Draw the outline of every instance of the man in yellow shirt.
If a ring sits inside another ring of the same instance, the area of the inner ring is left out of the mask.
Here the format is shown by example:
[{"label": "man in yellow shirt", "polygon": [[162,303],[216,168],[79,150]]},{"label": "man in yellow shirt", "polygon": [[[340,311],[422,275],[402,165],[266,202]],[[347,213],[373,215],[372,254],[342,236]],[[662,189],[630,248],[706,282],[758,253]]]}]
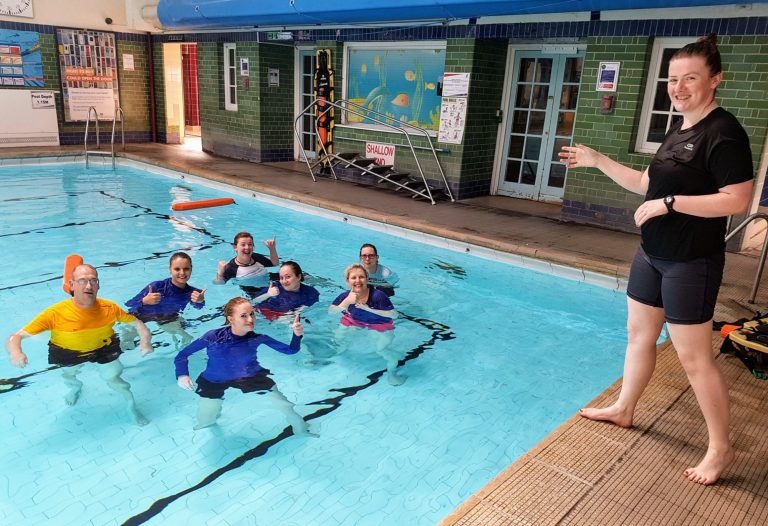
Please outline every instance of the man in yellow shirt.
[{"label": "man in yellow shirt", "polygon": [[140,334],[140,351],[145,355],[152,352],[151,333],[141,321],[124,311],[114,302],[98,298],[99,282],[97,270],[89,264],[81,264],[73,270],[70,285],[73,297],[48,307],[23,328],[9,337],[7,345],[12,365],[19,367],[26,367],[28,360],[21,346],[22,339],[45,331],[51,331],[48,360],[50,364],[63,366],[63,379],[70,389],[64,400],[69,405],[74,405],[80,396],[82,382],[76,378],[84,363],[90,362],[101,364],[100,371],[108,386],[123,396],[127,402],[130,413],[138,425],[146,425],[149,421],[136,408],[130,386],[121,376],[124,367],[118,358],[121,353],[119,340],[113,329],[115,322],[132,323]]}]

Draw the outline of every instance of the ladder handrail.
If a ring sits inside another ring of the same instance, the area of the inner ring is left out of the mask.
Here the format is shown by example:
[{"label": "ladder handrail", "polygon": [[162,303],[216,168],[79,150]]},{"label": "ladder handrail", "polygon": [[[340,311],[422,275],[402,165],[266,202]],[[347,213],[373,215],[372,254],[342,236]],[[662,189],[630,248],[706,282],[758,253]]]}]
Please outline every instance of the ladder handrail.
[{"label": "ladder handrail", "polygon": [[[316,105],[316,101],[313,101],[309,104],[298,114],[294,120],[294,134],[300,147],[302,159],[307,165],[309,169],[313,182],[317,182],[313,172],[312,167],[302,145],[302,141],[298,129],[298,122],[312,107]],[[336,178],[334,171],[333,173],[334,178]]]},{"label": "ladder handrail", "polygon": [[[761,278],[765,261],[768,254],[768,234],[763,240],[763,244],[755,277],[749,301],[749,303],[754,303]],[[730,232],[726,235],[725,240],[726,243],[753,221],[757,219],[764,219],[768,225],[768,214],[764,213],[755,213],[750,215]]]},{"label": "ladder handrail", "polygon": [[86,123],[84,141],[84,151],[86,167],[87,168],[89,163],[89,159],[88,140],[89,130],[91,119],[91,113],[95,116],[94,120],[96,128],[96,148],[100,150],[100,140],[99,125],[98,112],[94,106],[90,106],[88,109],[88,113]]},{"label": "ladder handrail", "polygon": [[[415,160],[417,168],[422,178],[429,199],[432,204],[436,204],[426,180],[426,178],[416,156],[412,143],[408,134],[403,130],[385,122],[374,119],[377,123],[385,126],[403,135],[408,143]],[[315,117],[315,132],[317,133],[318,121],[335,107],[343,111],[361,116],[366,119],[366,115],[357,111],[345,108],[336,101],[333,102],[325,100],[325,104],[330,106]],[[329,156],[324,144],[320,143],[321,148],[325,157]],[[335,172],[332,164],[331,170],[335,178]]]},{"label": "ladder handrail", "polygon": [[[100,151],[100,136],[98,112],[94,106],[90,106],[88,110],[88,115],[86,123],[84,142],[84,151],[86,167],[89,168],[89,157],[90,153],[100,153],[88,150],[88,138],[91,119],[93,113],[96,130],[96,148]],[[111,148],[110,152],[112,160],[113,170],[115,167],[115,140],[117,117],[120,116],[121,132],[121,141],[122,149],[125,150],[124,118],[124,113],[121,107],[117,105],[113,114],[112,125],[111,138],[110,142]]]},{"label": "ladder handrail", "polygon": [[[404,127],[411,129],[425,137],[428,145],[432,153],[441,176],[443,180],[449,196],[452,202],[455,201],[435,149],[431,137],[427,131],[421,127],[415,126],[407,122],[399,122],[401,130]],[[342,105],[351,105],[357,108],[361,109],[369,114],[374,114],[379,117],[388,118],[385,114],[345,99],[341,99],[336,102]],[[414,153],[414,158],[420,173],[423,175],[419,162]],[[407,138],[408,133],[404,132]],[[414,148],[411,143],[412,151]]]},{"label": "ladder handrail", "polygon": [[[391,119],[380,113],[344,99],[337,101],[324,100],[323,103],[328,106],[324,111],[315,115],[314,124],[314,131],[318,136],[318,122],[334,108],[339,108],[340,111],[368,118],[379,124],[391,129],[404,136],[408,146],[412,154],[425,188],[426,194],[390,180],[365,168],[360,168],[365,172],[387,181],[429,199],[431,203],[436,204],[409,135],[402,127],[411,128],[424,135],[440,172],[446,189],[451,201],[455,201],[428,132],[422,128],[406,123],[399,127],[393,126],[385,121]],[[321,143],[322,155],[321,160],[312,165],[302,147],[301,151],[302,159],[307,165],[314,182],[316,180],[313,170],[314,166],[328,158],[343,159],[327,151],[325,145]],[[318,100],[314,100],[297,115],[294,121],[294,133],[298,142],[301,146],[301,137],[299,133],[298,123],[301,118],[317,105]],[[330,166],[333,177],[337,179],[333,163]],[[385,118],[373,117],[369,114],[379,115]],[[358,108],[367,113],[362,113],[356,109]]]},{"label": "ladder handrail", "polygon": [[120,115],[121,131],[121,143],[123,151],[125,150],[124,122],[124,112],[120,106],[116,106],[116,108],[113,117],[111,139],[111,150],[113,169],[115,165],[115,139],[117,116]]}]

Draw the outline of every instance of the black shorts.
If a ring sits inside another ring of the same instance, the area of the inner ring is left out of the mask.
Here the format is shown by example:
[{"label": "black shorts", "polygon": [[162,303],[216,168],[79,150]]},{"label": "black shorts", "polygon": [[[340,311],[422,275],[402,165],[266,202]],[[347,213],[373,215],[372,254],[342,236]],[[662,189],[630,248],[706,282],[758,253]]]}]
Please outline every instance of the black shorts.
[{"label": "black shorts", "polygon": [[145,323],[150,322],[155,322],[160,325],[168,323],[175,321],[179,319],[179,313],[172,313],[170,314],[137,314],[136,317],[140,320]]},{"label": "black shorts", "polygon": [[723,274],[725,259],[724,253],[681,262],[664,260],[648,256],[640,246],[632,262],[627,290],[627,296],[646,305],[663,308],[666,321],[673,324],[700,324],[712,319]]},{"label": "black shorts", "polygon": [[197,378],[197,386],[196,393],[202,397],[214,399],[222,399],[226,389],[231,387],[239,389],[244,393],[255,392],[265,393],[271,390],[275,386],[275,382],[269,377],[270,371],[267,369],[263,369],[253,376],[241,378],[227,382],[211,382],[204,378],[202,374]]},{"label": "black shorts", "polygon": [[95,363],[104,364],[116,361],[122,352],[120,345],[120,341],[117,335],[113,335],[111,343],[95,350],[86,352],[77,351],[63,348],[53,343],[49,343],[48,363],[52,365],[68,366],[72,366],[90,362]]}]

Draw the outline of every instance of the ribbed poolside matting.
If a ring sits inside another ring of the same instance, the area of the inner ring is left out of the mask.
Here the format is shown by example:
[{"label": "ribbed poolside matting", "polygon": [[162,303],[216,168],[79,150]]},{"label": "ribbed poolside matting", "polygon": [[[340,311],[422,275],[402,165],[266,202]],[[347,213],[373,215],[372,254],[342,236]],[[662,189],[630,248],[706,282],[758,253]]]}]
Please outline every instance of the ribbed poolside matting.
[{"label": "ribbed poolside matting", "polygon": [[[683,469],[696,463],[704,454],[706,447],[705,425],[694,396],[672,346],[667,344],[660,349],[656,372],[638,407],[634,428],[627,429],[574,416],[540,444],[519,459],[445,519],[441,526],[552,525],[656,525],[739,526],[768,524],[768,382],[755,379],[737,359],[720,355],[718,361],[725,375],[731,393],[732,435],[736,450],[736,461],[715,486],[706,487],[687,481],[682,475]],[[604,405],[614,400],[620,385],[619,381],[589,405]],[[713,352],[719,352],[720,336],[713,336]]]}]

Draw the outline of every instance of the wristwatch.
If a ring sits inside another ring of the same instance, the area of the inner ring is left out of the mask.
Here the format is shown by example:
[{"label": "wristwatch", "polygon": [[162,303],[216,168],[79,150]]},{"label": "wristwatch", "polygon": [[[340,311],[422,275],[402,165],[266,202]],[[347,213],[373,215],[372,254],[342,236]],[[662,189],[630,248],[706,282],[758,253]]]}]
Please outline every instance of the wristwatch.
[{"label": "wristwatch", "polygon": [[673,206],[675,202],[675,198],[673,195],[669,195],[665,197],[664,197],[663,201],[669,213],[673,212],[674,210]]}]

